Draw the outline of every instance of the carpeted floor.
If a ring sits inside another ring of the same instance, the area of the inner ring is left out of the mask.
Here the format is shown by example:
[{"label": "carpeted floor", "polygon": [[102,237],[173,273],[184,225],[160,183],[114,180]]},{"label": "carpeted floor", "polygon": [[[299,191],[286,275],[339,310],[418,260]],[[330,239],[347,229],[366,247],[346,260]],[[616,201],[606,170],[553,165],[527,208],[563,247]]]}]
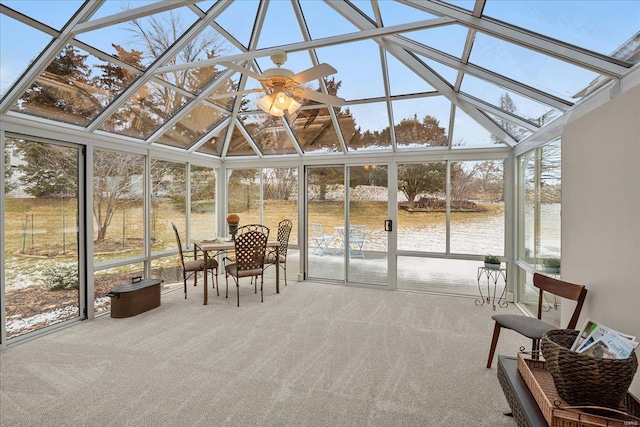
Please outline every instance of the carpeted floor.
[{"label": "carpeted floor", "polygon": [[[211,292],[209,306],[202,306],[202,288],[191,289],[187,301],[179,291],[163,294],[161,307],[128,319],[113,319],[107,316],[87,321],[0,352],[0,424],[4,426],[426,426],[515,426],[515,421],[501,413],[509,409],[496,376],[496,368],[484,368],[493,327],[491,306],[476,307],[473,299],[292,281],[279,295],[267,284],[263,304],[248,283],[242,286],[239,309],[233,293],[228,300]],[[503,331],[496,354],[516,354],[518,348],[529,341],[510,331]],[[498,312],[518,313],[512,305]]]}]

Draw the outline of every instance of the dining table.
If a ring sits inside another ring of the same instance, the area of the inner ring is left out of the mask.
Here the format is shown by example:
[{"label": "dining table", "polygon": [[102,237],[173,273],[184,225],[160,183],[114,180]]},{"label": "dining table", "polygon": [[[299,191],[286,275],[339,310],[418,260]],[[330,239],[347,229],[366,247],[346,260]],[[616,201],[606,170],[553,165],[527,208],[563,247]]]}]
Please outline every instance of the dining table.
[{"label": "dining table", "polygon": [[[204,259],[204,265],[207,265],[209,258],[215,257],[224,252],[235,250],[235,241],[231,239],[216,238],[214,239],[205,239],[193,240],[194,250],[194,257],[197,258],[198,251],[202,252]],[[272,249],[275,253],[275,259],[279,259],[279,249],[280,245],[277,240],[267,241],[267,249]],[[204,305],[208,305],[208,275],[204,274]],[[276,293],[279,293],[279,268],[276,268]],[[216,288],[217,294],[219,297],[219,288]]]}]

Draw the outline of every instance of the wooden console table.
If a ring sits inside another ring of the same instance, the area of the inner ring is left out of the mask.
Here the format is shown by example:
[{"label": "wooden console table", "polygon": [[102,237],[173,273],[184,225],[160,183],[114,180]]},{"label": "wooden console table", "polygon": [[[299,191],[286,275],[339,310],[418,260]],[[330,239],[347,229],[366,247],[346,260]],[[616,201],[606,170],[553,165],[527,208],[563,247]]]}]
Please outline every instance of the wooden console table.
[{"label": "wooden console table", "polygon": [[497,368],[498,372],[498,378],[513,415],[517,422],[519,427],[548,427],[546,420],[523,378],[517,369],[517,358],[499,355]]}]

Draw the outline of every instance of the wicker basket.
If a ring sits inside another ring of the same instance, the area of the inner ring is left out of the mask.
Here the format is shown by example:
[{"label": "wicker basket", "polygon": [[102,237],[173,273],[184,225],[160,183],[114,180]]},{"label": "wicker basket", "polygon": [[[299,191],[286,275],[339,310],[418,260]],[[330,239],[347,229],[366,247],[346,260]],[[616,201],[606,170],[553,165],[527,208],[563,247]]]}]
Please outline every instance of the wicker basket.
[{"label": "wicker basket", "polygon": [[546,361],[547,367],[552,376],[559,396],[572,406],[598,406],[617,409],[623,401],[639,364],[634,351],[628,359],[609,359],[599,358],[577,353],[569,349],[580,331],[561,329],[547,332],[541,340],[541,350]]}]

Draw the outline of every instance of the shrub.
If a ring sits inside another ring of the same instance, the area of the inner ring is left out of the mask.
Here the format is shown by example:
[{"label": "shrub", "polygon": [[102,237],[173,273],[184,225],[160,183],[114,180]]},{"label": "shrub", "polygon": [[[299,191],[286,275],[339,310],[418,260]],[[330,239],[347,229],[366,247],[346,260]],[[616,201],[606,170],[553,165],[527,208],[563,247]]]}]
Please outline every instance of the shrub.
[{"label": "shrub", "polygon": [[79,285],[78,278],[78,270],[77,265],[72,264],[70,265],[58,265],[45,269],[44,274],[45,283],[43,288],[50,291],[78,289]]}]

